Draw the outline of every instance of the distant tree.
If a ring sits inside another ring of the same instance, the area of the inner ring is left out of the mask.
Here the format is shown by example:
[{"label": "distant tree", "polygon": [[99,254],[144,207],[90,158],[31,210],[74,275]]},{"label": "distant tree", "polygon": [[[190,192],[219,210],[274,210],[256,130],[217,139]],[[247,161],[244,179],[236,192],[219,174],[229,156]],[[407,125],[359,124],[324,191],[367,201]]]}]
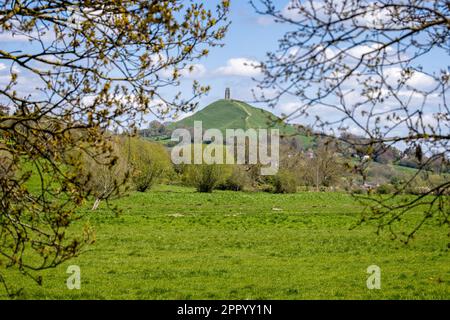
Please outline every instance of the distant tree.
[{"label": "distant tree", "polygon": [[169,155],[164,146],[137,138],[124,138],[124,149],[129,151],[129,163],[133,184],[137,191],[144,192],[153,186],[154,183],[165,173],[171,169],[171,163]]},{"label": "distant tree", "polygon": [[225,182],[227,178],[230,174],[230,170],[226,165],[216,164],[192,164],[186,166],[185,171],[184,178],[187,184],[190,185],[195,186],[198,192],[210,193],[221,183]]},{"label": "distant tree", "polygon": [[[226,157],[226,150],[222,153],[223,158],[219,161],[211,163],[206,163],[204,156],[207,149],[213,145],[208,145],[202,144],[201,149],[203,160],[202,164],[186,163],[177,165],[178,169],[182,176],[182,179],[186,185],[193,186],[197,189],[198,192],[211,192],[218,186],[226,182],[227,178],[231,176],[232,172],[232,165],[222,164],[225,163]],[[196,148],[199,145],[191,144],[185,150],[191,150],[191,161],[193,161]]]},{"label": "distant tree", "polygon": [[150,134],[153,136],[160,136],[165,134],[165,127],[163,124],[156,120],[154,120],[150,122],[149,126]]},{"label": "distant tree", "polygon": [[374,161],[379,162],[377,163],[388,164],[393,163],[399,160],[399,153],[397,149],[391,147],[387,148],[381,148],[381,147],[377,149],[381,150],[374,156]]},{"label": "distant tree", "polygon": [[382,165],[375,163],[371,163],[367,170],[367,179],[371,182],[369,183],[378,184],[385,184],[393,180],[395,181],[397,179],[393,177],[398,177],[399,173],[394,170],[392,166],[388,165]]},{"label": "distant tree", "polygon": [[[82,246],[90,239],[88,234],[76,237],[65,231],[77,217],[77,209],[89,195],[85,186],[80,184],[78,174],[83,170],[80,158],[65,156],[76,149],[100,160],[111,147],[104,137],[105,132],[133,126],[143,114],[151,112],[161,115],[189,110],[196,105],[196,99],[210,88],[193,81],[192,96],[184,98],[175,91],[173,98],[163,96],[161,89],[178,86],[182,75],[189,70],[193,62],[207,55],[210,48],[219,45],[227,29],[225,22],[229,5],[227,0],[220,1],[214,10],[207,10],[202,1],[188,0],[149,1],[145,0],[64,1],[36,0],[23,1],[5,0],[0,3],[0,33],[2,40],[0,60],[5,67],[1,76],[9,81],[0,86],[0,103],[10,111],[0,115],[0,149],[7,160],[7,166],[15,175],[0,175],[0,267],[13,266],[29,276],[40,270],[54,267],[79,253]],[[32,176],[37,176],[38,188],[30,189],[28,182]],[[27,41],[4,46],[3,39]],[[31,83],[24,87],[24,78]],[[115,165],[112,156],[109,166]],[[0,282],[6,285],[0,273]]]},{"label": "distant tree", "polygon": [[273,186],[273,192],[276,193],[294,193],[297,191],[298,181],[296,175],[293,175],[291,171],[286,169],[280,169],[278,173],[275,175],[270,177],[271,182]]},{"label": "distant tree", "polygon": [[[298,97],[298,108],[286,117],[310,117],[315,131],[323,135],[336,137],[351,130],[365,139],[348,141],[355,148],[364,147],[369,158],[381,153],[379,149],[400,145],[414,150],[420,173],[437,157],[448,158],[450,150],[449,84],[450,76],[448,61],[450,46],[450,7],[448,1],[436,0],[427,1],[417,0],[404,1],[396,0],[354,0],[350,1],[332,0],[307,1],[293,0],[281,8],[275,0],[251,0],[258,13],[270,16],[274,21],[285,25],[288,30],[280,40],[278,51],[269,53],[265,62],[260,66],[264,77],[259,83],[259,91],[271,90],[270,98],[264,96],[259,99],[275,107],[282,96],[288,95]],[[396,197],[360,197],[368,207],[367,215],[360,221],[377,220],[380,230],[386,227],[395,237],[404,233],[395,231],[395,224],[412,210],[419,209],[423,212],[422,220],[413,228],[405,232],[402,241],[408,242],[427,219],[434,218],[450,228],[448,192],[450,188],[450,180],[430,189],[424,189],[423,193],[406,203],[397,201]],[[424,59],[434,59],[443,57],[435,67],[423,67]],[[359,163],[364,168],[367,159],[361,156]],[[413,180],[405,181],[404,188]]]},{"label": "distant tree", "polygon": [[344,166],[341,159],[336,154],[336,147],[329,144],[321,144],[310,157],[305,157],[302,168],[303,180],[309,182],[308,185],[314,185],[318,191],[321,186],[327,187],[335,185],[339,179],[339,178],[343,176]]},{"label": "distant tree", "polygon": [[297,151],[305,150],[305,147],[303,142],[297,137],[290,137],[288,141],[289,144],[291,148]]},{"label": "distant tree", "polygon": [[77,172],[79,183],[83,185],[88,194],[92,195],[95,200],[91,210],[96,210],[102,200],[108,200],[115,196],[121,195],[128,187],[128,183],[132,170],[128,162],[125,146],[122,140],[117,137],[110,137],[111,144],[109,144],[111,148],[107,151],[94,157],[87,153],[77,153],[77,156],[83,157],[82,162],[81,171]]}]

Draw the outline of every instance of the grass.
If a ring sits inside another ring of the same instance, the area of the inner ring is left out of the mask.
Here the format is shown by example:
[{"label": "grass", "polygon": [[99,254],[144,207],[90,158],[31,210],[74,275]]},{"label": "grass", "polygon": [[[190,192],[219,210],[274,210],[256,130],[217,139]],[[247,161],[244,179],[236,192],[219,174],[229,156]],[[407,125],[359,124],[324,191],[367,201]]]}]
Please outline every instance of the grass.
[{"label": "grass", "polygon": [[281,123],[278,117],[268,111],[254,107],[241,101],[235,100],[218,100],[192,115],[173,124],[172,127],[194,127],[194,121],[202,121],[203,129],[214,128],[221,130],[224,134],[226,129],[243,129],[245,130],[251,128],[255,129],[264,128],[276,128],[280,130],[280,134],[293,134],[297,132],[292,126]]},{"label": "grass", "polygon": [[[226,129],[265,129],[270,128],[279,130],[280,135],[285,135],[291,137],[295,137],[305,148],[309,148],[313,146],[315,142],[315,137],[299,134],[295,128],[291,125],[282,123],[279,118],[270,112],[259,108],[254,107],[244,102],[237,100],[225,100],[221,99],[207,106],[193,115],[172,124],[168,127],[174,129],[178,127],[194,128],[194,121],[202,121],[202,127],[204,130],[212,128],[219,129],[225,135]],[[165,144],[171,143],[169,137],[160,137],[160,140],[152,138],[160,143]]]},{"label": "grass", "polygon": [[[304,193],[281,195],[272,194],[218,191],[211,194],[200,194],[189,188],[169,186],[159,186],[148,193],[133,193],[127,197],[116,201],[124,211],[117,218],[103,206],[96,212],[86,211],[83,223],[89,223],[96,228],[97,242],[80,256],[54,269],[42,272],[44,282],[42,287],[12,270],[7,271],[6,280],[16,288],[24,287],[20,298],[47,299],[321,299],[448,299],[450,295],[450,258],[447,247],[448,239],[445,229],[428,223],[413,242],[406,246],[388,239],[387,235],[376,236],[374,225],[365,225],[350,232],[349,228],[357,222],[360,209],[347,195],[338,193]],[[381,290],[368,290],[366,286],[367,267],[373,263],[381,267]],[[65,283],[68,276],[65,271],[69,265],[79,265],[81,269],[81,290],[68,290]],[[419,213],[410,216],[413,221]]]}]

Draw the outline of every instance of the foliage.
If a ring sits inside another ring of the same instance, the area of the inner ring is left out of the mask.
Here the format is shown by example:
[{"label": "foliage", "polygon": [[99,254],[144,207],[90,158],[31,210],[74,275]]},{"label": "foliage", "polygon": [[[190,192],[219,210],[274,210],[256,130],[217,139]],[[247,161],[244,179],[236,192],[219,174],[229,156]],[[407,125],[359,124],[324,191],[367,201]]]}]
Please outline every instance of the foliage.
[{"label": "foliage", "polygon": [[[0,281],[4,286],[8,295],[12,296],[17,293],[10,290],[2,275],[5,267],[16,267],[20,272],[33,278],[39,284],[43,279],[32,271],[52,268],[77,255],[83,247],[93,241],[93,232],[88,226],[76,235],[67,236],[66,230],[72,223],[80,218],[77,209],[90,194],[78,178],[82,168],[82,164],[79,157],[72,157],[68,155],[73,152],[74,144],[84,145],[96,132],[81,131],[76,133],[66,132],[62,135],[52,135],[56,130],[64,130],[58,122],[44,118],[39,121],[25,121],[15,124],[13,130],[0,129],[0,146],[1,150],[0,167],[0,232]],[[104,143],[98,143],[98,150],[106,150],[108,146]],[[0,118],[1,125],[10,126],[11,122]],[[29,187],[32,181],[38,181],[38,187]],[[32,255],[39,258],[32,261],[28,258]]]},{"label": "foliage", "polygon": [[391,194],[395,192],[395,187],[389,184],[382,184],[376,188],[376,192],[379,194]]},{"label": "foliage", "polygon": [[[214,142],[208,145],[202,144],[187,144],[183,146],[183,152],[190,152],[190,162],[175,165],[175,171],[179,173],[185,186],[195,186],[198,192],[205,192],[210,193],[219,185],[225,182],[227,178],[231,175],[232,169],[232,165],[221,164],[226,162],[227,153],[226,149],[222,145],[214,144]],[[207,152],[209,156],[217,158],[215,162],[213,158],[209,159],[212,163],[209,164],[205,162],[205,156]],[[214,153],[217,152],[216,147],[222,149],[222,159],[218,158],[221,155]],[[196,158],[201,157],[202,163],[200,164],[195,164]]]},{"label": "foliage", "polygon": [[[398,154],[387,154],[390,148],[401,145],[413,155],[413,162],[410,156],[400,161],[412,167],[416,161],[418,171],[424,171],[436,165],[449,164],[450,139],[449,130],[450,122],[448,100],[450,77],[448,61],[423,68],[424,59],[437,56],[447,57],[450,47],[448,22],[450,18],[450,8],[447,1],[434,0],[430,1],[418,0],[403,1],[391,0],[370,1],[366,0],[345,1],[333,0],[311,1],[291,1],[283,8],[275,0],[251,0],[252,5],[258,13],[269,16],[275,21],[285,25],[288,31],[280,38],[278,50],[268,53],[268,58],[259,67],[264,76],[258,85],[260,91],[270,90],[270,98],[262,96],[260,100],[274,106],[286,95],[298,97],[298,108],[285,118],[309,117],[317,134],[339,138],[343,143],[339,144],[344,150],[353,149],[358,161],[353,164],[355,172],[360,172],[365,183],[365,168],[372,159],[389,162],[398,158]],[[447,180],[412,199],[406,204],[375,197],[373,203],[365,202],[374,220],[396,223],[411,210],[418,206],[424,209],[423,218],[438,219],[441,224],[450,227],[449,210],[444,196],[450,188],[450,181]],[[408,189],[410,183],[415,183],[413,178],[405,181],[402,189]],[[428,196],[434,197],[434,201],[429,200]],[[349,131],[358,132],[356,136]]]},{"label": "foliage", "polygon": [[348,171],[344,169],[343,160],[336,153],[336,148],[330,144],[322,143],[314,149],[316,150],[299,151],[290,144],[281,146],[280,151],[281,161],[280,166],[291,178],[292,182],[296,180],[297,185],[310,186],[314,186],[318,192],[321,187],[337,186]]},{"label": "foliage", "polygon": [[130,167],[132,171],[132,181],[137,191],[144,192],[157,182],[164,174],[169,172],[171,168],[171,164],[168,152],[162,145],[134,137],[132,138],[123,138],[123,147],[126,152],[129,152],[128,159]]},{"label": "foliage", "polygon": [[242,165],[231,165],[231,172],[227,178],[222,182],[218,184],[217,189],[221,190],[242,191],[251,188],[253,183],[251,178],[246,167]]},{"label": "foliage", "polygon": [[[151,112],[158,114],[176,113],[196,107],[196,98],[210,89],[196,81],[192,83],[192,96],[188,97],[175,93],[173,97],[163,98],[160,89],[178,85],[182,75],[192,71],[192,63],[207,55],[209,48],[219,45],[226,32],[226,20],[229,4],[226,0],[219,2],[215,9],[209,11],[201,1],[154,1],[134,0],[124,1],[106,0],[101,2],[80,0],[71,2],[42,0],[18,1],[7,0],[0,3],[0,33],[2,38],[17,40],[0,49],[0,60],[5,64],[6,84],[0,85],[0,148],[7,158],[6,167],[16,175],[0,175],[0,252],[3,260],[0,277],[1,283],[4,266],[14,266],[26,274],[55,266],[79,253],[84,243],[91,241],[87,235],[70,235],[65,231],[76,218],[75,210],[90,196],[88,190],[100,190],[96,182],[89,188],[79,183],[83,160],[92,158],[94,162],[114,166],[114,157],[109,157],[111,145],[103,138],[121,127],[133,127],[143,114]],[[42,262],[32,265],[23,261],[33,252],[41,256]],[[27,182],[37,176],[42,185],[32,193],[27,186]],[[107,191],[96,194],[101,198],[112,193],[109,187]],[[23,79],[27,79],[33,87],[22,86]],[[162,76],[161,71],[167,71],[168,75]],[[70,156],[79,153],[79,157]]]},{"label": "foliage", "polygon": [[89,194],[94,196],[95,200],[92,210],[96,210],[101,200],[107,200],[115,196],[119,196],[127,189],[130,175],[130,169],[124,149],[124,143],[117,137],[114,136],[109,138],[110,142],[110,149],[106,152],[100,155],[92,156],[87,154],[81,153],[82,161],[82,165],[81,170],[78,174],[79,183],[85,188]]},{"label": "foliage", "polygon": [[292,173],[287,170],[285,170],[281,169],[276,175],[271,178],[272,186],[273,184],[273,192],[276,193],[295,193],[297,190],[297,179],[292,174]]},{"label": "foliage", "polygon": [[184,180],[187,185],[195,186],[198,192],[206,192],[210,193],[221,183],[225,182],[230,173],[230,169],[229,166],[221,164],[192,164],[186,166],[184,176]]}]

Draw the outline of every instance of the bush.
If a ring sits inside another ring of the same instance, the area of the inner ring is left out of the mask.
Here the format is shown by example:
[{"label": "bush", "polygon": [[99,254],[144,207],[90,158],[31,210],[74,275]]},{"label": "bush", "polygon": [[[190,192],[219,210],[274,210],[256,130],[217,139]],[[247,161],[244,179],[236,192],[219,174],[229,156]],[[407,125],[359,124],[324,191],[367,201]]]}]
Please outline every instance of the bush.
[{"label": "bush", "polygon": [[198,192],[211,192],[221,183],[226,181],[228,171],[225,165],[213,164],[200,164],[196,165],[186,165],[184,176],[183,180],[184,180],[186,184],[194,186]]},{"label": "bush", "polygon": [[[175,166],[175,170],[181,174],[183,183],[187,185],[196,187],[197,191],[202,192],[211,192],[219,185],[225,182],[227,178],[231,175],[231,166],[229,165],[211,163],[213,164],[186,164],[182,163]],[[183,152],[191,152],[191,159],[194,160],[195,144],[191,144],[189,145],[185,145]],[[203,155],[208,145],[201,145]],[[224,162],[226,155],[224,151],[222,162]]]},{"label": "bush", "polygon": [[232,168],[231,173],[224,181],[218,184],[217,189],[222,190],[242,191],[251,185],[251,179],[248,173],[243,166],[235,165]]},{"label": "bush", "polygon": [[409,181],[401,186],[404,193],[407,194],[417,195],[421,195],[430,191],[430,186],[426,172],[421,172],[424,174],[415,177],[415,178]]},{"label": "bush", "polygon": [[115,196],[120,196],[128,187],[129,173],[129,167],[125,156],[121,149],[120,139],[112,138],[110,140],[110,149],[99,155],[94,158],[86,153],[78,153],[81,155],[82,169],[78,174],[79,183],[84,185],[84,186],[89,193],[94,196],[95,200],[92,210],[96,210],[101,200],[109,199]]},{"label": "bush", "polygon": [[273,192],[276,193],[295,193],[297,190],[297,180],[294,175],[290,172],[286,170],[282,170],[276,175],[272,178]]},{"label": "bush", "polygon": [[386,165],[381,165],[378,163],[371,163],[367,170],[367,175],[368,179],[371,183],[383,185],[388,184],[388,182],[398,175],[398,171],[394,170],[392,166]]},{"label": "bush", "polygon": [[361,194],[365,194],[366,192],[366,190],[360,187],[354,187],[351,189],[351,193],[354,194],[360,195]]},{"label": "bush", "polygon": [[171,163],[169,155],[165,148],[160,144],[137,138],[125,138],[125,149],[129,154],[129,163],[132,173],[132,179],[135,189],[140,192],[144,192],[150,188],[165,174],[171,170]]},{"label": "bush", "polygon": [[390,184],[382,184],[376,188],[376,193],[379,194],[391,194],[395,192],[396,190],[394,186]]}]

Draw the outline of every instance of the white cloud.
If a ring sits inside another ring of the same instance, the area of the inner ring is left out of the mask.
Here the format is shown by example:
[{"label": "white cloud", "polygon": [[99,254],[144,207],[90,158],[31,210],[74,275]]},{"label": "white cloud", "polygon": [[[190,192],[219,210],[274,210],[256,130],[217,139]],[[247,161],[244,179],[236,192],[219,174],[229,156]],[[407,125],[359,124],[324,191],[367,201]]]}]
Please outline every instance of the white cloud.
[{"label": "white cloud", "polygon": [[[422,116],[421,121],[424,125],[425,126],[427,126],[436,128],[438,125],[438,119],[440,117],[436,114],[426,114]],[[416,121],[420,120],[419,119],[418,117],[414,117],[416,118]]]},{"label": "white cloud", "polygon": [[346,133],[349,133],[353,135],[360,136],[365,136],[366,132],[360,127],[353,125],[349,125],[347,131],[346,129]]},{"label": "white cloud", "polygon": [[254,77],[261,74],[261,70],[256,67],[260,64],[258,61],[245,58],[233,58],[228,60],[226,65],[218,68],[215,72],[216,74],[228,76]]},{"label": "white cloud", "polygon": [[277,108],[279,111],[287,115],[288,115],[296,111],[301,105],[301,103],[297,102],[287,102],[280,104]]},{"label": "white cloud", "polygon": [[[283,18],[292,20],[293,21],[299,20],[302,16],[299,10],[299,5],[298,1],[294,0],[289,0],[283,8],[278,12]],[[268,15],[262,15],[257,18],[256,22],[260,25],[265,26],[275,23],[277,19],[272,16]],[[313,3],[314,9],[319,9],[318,4],[315,0]],[[310,9],[312,8],[307,3],[302,5]]]},{"label": "white cloud", "polygon": [[[412,89],[423,90],[429,89],[434,87],[437,83],[432,77],[424,73],[415,70],[411,77],[406,81],[406,85],[411,87]],[[402,75],[402,69],[399,67],[393,67],[391,68],[385,69],[385,75],[387,79],[388,83],[394,85],[397,81],[401,79]]]},{"label": "white cloud", "polygon": [[0,63],[0,71],[6,69],[6,65],[2,63]]},{"label": "white cloud", "polygon": [[3,85],[8,85],[10,83],[11,79],[12,78],[8,75],[9,76],[3,75],[1,76],[0,77],[0,84]]},{"label": "white cloud", "polygon": [[3,41],[26,41],[30,39],[30,37],[26,35],[16,34],[14,34],[10,32],[4,33],[6,32],[2,32],[1,34],[0,32],[0,40]]},{"label": "white cloud", "polygon": [[285,4],[285,6],[281,12],[284,18],[286,18],[295,21],[302,16],[299,13],[299,4],[296,2],[298,1],[290,0],[286,6]]},{"label": "white cloud", "polygon": [[370,53],[374,52],[376,53],[379,46],[374,44],[374,45],[369,46],[367,45],[359,45],[351,48],[345,51],[345,53],[358,60],[359,60],[364,56],[362,55],[367,55]]},{"label": "white cloud", "polygon": [[[397,20],[402,17],[411,15],[407,9],[400,6],[386,7],[382,4],[374,2],[367,7],[363,14],[354,19],[359,25],[371,28],[385,28],[396,27]],[[414,27],[413,19],[410,21],[406,21],[406,19],[403,19],[402,27]]]},{"label": "white cloud", "polygon": [[194,64],[183,70],[181,72],[182,77],[183,76],[189,78],[197,78],[202,77],[206,75],[207,71],[206,67],[202,64]]},{"label": "white cloud", "polygon": [[256,21],[257,24],[262,26],[266,26],[270,25],[275,22],[274,18],[270,16],[261,16],[257,18]]}]

